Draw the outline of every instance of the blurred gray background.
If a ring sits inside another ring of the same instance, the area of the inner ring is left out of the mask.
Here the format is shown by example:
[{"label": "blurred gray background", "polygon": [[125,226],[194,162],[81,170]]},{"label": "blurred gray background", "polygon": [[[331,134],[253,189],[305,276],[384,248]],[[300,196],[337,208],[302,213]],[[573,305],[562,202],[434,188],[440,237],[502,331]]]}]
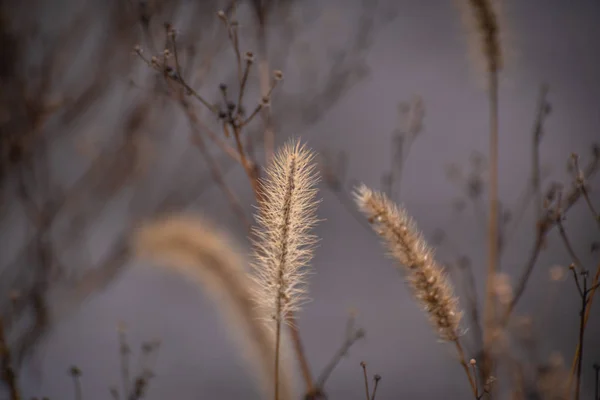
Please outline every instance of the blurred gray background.
[{"label": "blurred gray background", "polygon": [[[417,221],[426,238],[435,243],[446,232],[436,251],[441,262],[455,263],[459,255],[469,255],[481,298],[485,265],[485,218],[468,198],[462,211],[457,211],[457,200],[465,198],[464,192],[448,175],[449,170],[467,177],[478,155],[487,153],[488,121],[486,94],[481,85],[481,72],[470,59],[469,40],[458,7],[450,1],[379,1],[370,47],[364,52],[369,71],[312,125],[295,123],[300,117],[288,109],[277,131],[277,143],[296,135],[318,153],[347,154],[346,185],[340,194],[321,184],[318,234],[322,239],[315,256],[309,290],[312,300],[298,316],[299,326],[313,373],[318,374],[341,344],[349,309],[358,311],[357,322],[367,333],[335,370],[326,387],[331,399],[360,399],[364,392],[360,361],[367,361],[369,373],[382,375],[377,398],[467,398],[470,391],[452,346],[437,341],[424,315],[412,299],[392,261],[387,259],[376,237],[359,222],[340,201],[348,201],[354,180],[381,189],[381,176],[390,169],[392,134],[399,125],[399,103],[422,97],[425,113],[422,128],[405,161],[398,198]],[[193,284],[141,262],[134,262],[106,288],[80,304],[56,304],[73,307],[59,318],[20,372],[26,396],[47,396],[54,400],[73,396],[68,368],[75,364],[83,371],[82,384],[86,400],[108,398],[110,386],[120,385],[117,323],[125,322],[131,347],[136,353],[142,342],[159,337],[162,343],[147,398],[259,398],[258,392],[213,304]],[[570,153],[580,153],[582,166],[591,160],[591,143],[600,141],[600,84],[600,2],[593,0],[559,0],[504,1],[502,24],[506,61],[500,80],[500,195],[506,207],[515,207],[528,184],[531,160],[531,139],[540,85],[547,82],[552,112],[545,120],[540,160],[547,175],[542,187],[555,180],[570,185],[572,178],[566,168]],[[552,281],[548,272],[553,265],[568,266],[571,260],[554,228],[517,312],[532,316],[543,357],[557,351],[570,366],[578,331],[578,295],[571,279]],[[342,48],[355,29],[363,6],[356,0],[307,1],[296,6],[312,24],[297,51],[309,52],[308,67],[327,63],[330,47]],[[189,208],[207,216],[230,232],[244,252],[249,250],[246,235],[215,185],[209,186]],[[569,212],[565,225],[580,259],[595,273],[599,255],[590,253],[590,245],[600,235],[583,201]],[[507,243],[501,266],[516,282],[534,239],[534,220],[531,205]],[[86,238],[90,258],[99,258],[128,212],[116,202]],[[587,331],[582,398],[592,398],[594,380],[592,362],[600,362],[600,314],[595,306]],[[272,65],[287,74],[280,92],[291,93],[318,87],[320,81],[296,61],[286,66]],[[249,216],[253,211],[251,190],[240,166],[228,169],[226,179],[236,190]],[[172,158],[178,154],[169,141],[185,123],[168,122],[157,150]],[[73,10],[64,5],[40,9],[49,26]],[[15,254],[19,239],[8,221],[1,232],[8,253]],[[189,182],[207,175],[203,162],[194,161],[181,172]],[[57,158],[58,171],[68,175],[78,165],[65,156]],[[122,112],[128,97],[116,94],[106,114]],[[230,71],[233,55],[226,51],[214,61]],[[148,76],[148,69],[133,55],[130,62],[139,64],[133,77]],[[599,178],[590,182],[596,207],[600,206]],[[216,93],[217,80],[204,84],[208,93]],[[166,179],[157,179],[151,189],[159,193]],[[103,119],[104,126],[94,128],[110,130],[110,119]],[[191,149],[189,159],[201,158]],[[277,115],[277,93],[272,111]]]}]

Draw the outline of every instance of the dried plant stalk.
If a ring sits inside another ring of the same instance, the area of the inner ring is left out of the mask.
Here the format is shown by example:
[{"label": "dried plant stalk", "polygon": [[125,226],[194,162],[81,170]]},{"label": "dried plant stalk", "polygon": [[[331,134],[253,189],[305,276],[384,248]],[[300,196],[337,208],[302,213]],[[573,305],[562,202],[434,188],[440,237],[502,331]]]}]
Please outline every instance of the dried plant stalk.
[{"label": "dried plant stalk", "polygon": [[473,393],[477,398],[477,392],[474,378],[469,370],[464,352],[459,341],[461,317],[463,313],[460,309],[458,300],[454,294],[452,286],[442,267],[435,260],[434,253],[417,229],[416,225],[404,209],[395,204],[383,193],[373,191],[364,185],[360,185],[355,192],[355,200],[361,212],[366,215],[374,230],[382,239],[389,251],[390,256],[398,262],[404,273],[416,299],[425,310],[438,337],[443,341],[454,342],[458,351],[460,362],[468,377]]},{"label": "dried plant stalk", "polygon": [[[165,268],[171,269],[203,285],[208,291],[217,305],[223,310],[231,327],[230,332],[241,345],[247,359],[252,365],[252,369],[258,373],[265,395],[270,395],[274,384],[273,379],[275,375],[272,361],[275,356],[275,336],[260,320],[265,318],[255,306],[253,299],[254,283],[243,267],[242,261],[235,253],[225,237],[201,219],[181,216],[167,218],[145,225],[138,231],[135,240],[135,245],[138,255],[162,262]],[[279,374],[279,399],[292,399],[292,374],[286,363],[284,370]]]},{"label": "dried plant stalk", "polygon": [[266,171],[266,179],[260,181],[260,196],[262,200],[256,219],[258,226],[254,229],[255,237],[253,241],[255,249],[253,268],[255,273],[254,278],[258,288],[255,294],[256,302],[261,314],[268,317],[268,326],[275,328],[276,343],[275,365],[276,385],[279,359],[279,340],[282,324],[290,323],[290,314],[299,310],[306,297],[306,283],[307,267],[312,258],[314,246],[318,239],[310,233],[317,221],[316,208],[319,202],[316,198],[317,190],[315,186],[318,181],[314,160],[314,154],[296,141],[290,141],[277,152]]},{"label": "dried plant stalk", "polygon": [[485,71],[485,78],[487,83],[488,72],[492,71],[496,72],[503,67],[505,49],[500,37],[501,31],[500,26],[505,32],[505,24],[501,22],[502,16],[500,0],[455,0],[460,10],[463,23],[468,33],[467,37],[469,42],[470,50],[470,55],[477,70],[481,71]]},{"label": "dried plant stalk", "polygon": [[383,240],[391,255],[403,268],[410,286],[416,298],[426,311],[439,338],[444,341],[453,341],[457,339],[462,315],[457,299],[453,293],[453,289],[444,271],[434,258],[434,254],[418,231],[415,224],[403,208],[399,207],[389,200],[385,194],[373,191],[361,184],[355,192],[355,200],[360,210],[367,216],[375,231]]},{"label": "dried plant stalk", "polygon": [[503,65],[503,50],[500,38],[501,31],[499,21],[502,14],[499,9],[500,0],[458,0],[461,7],[465,23],[471,30],[469,38],[475,49],[477,64],[483,64],[488,91],[490,116],[489,165],[489,179],[488,268],[486,286],[486,293],[484,307],[483,355],[482,372],[484,381],[493,376],[494,364],[491,355],[491,350],[496,321],[496,307],[493,294],[493,285],[498,268],[499,251],[498,246],[499,241],[498,214],[499,207],[498,194],[498,74]]}]

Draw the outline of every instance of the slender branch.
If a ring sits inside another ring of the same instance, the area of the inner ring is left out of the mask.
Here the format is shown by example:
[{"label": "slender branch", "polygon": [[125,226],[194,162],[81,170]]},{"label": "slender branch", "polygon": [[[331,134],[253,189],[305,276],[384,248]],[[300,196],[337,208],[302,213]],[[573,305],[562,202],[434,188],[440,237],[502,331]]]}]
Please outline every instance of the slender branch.
[{"label": "slender branch", "polygon": [[542,217],[542,199],[541,188],[540,165],[540,145],[543,134],[543,124],[544,118],[547,113],[547,103],[546,98],[548,91],[547,85],[541,85],[537,108],[537,112],[533,130],[532,159],[532,172],[531,183],[535,197],[536,222]]},{"label": "slender branch", "polygon": [[0,363],[2,378],[8,386],[11,400],[21,400],[21,396],[17,380],[18,382],[17,376],[13,368],[13,364],[10,351],[6,339],[3,320],[0,316]]},{"label": "slender branch", "polygon": [[73,376],[74,389],[75,395],[75,400],[83,400],[83,396],[81,384],[80,380],[78,376]]},{"label": "slender branch", "polygon": [[339,363],[343,357],[347,355],[349,350],[355,342],[364,337],[365,332],[361,329],[359,329],[354,332],[351,332],[346,338],[342,345],[335,354],[331,361],[328,363],[319,377],[316,384],[317,388],[322,390],[327,380],[335,368]]},{"label": "slender branch", "polygon": [[[260,196],[258,187],[259,187],[257,178],[256,177],[256,170],[247,158],[244,149],[240,136],[240,128],[236,126],[233,126],[234,132],[234,136],[237,148],[241,163],[249,179],[254,192],[258,199]],[[224,127],[226,124],[224,122]]]},{"label": "slender branch", "polygon": [[[193,124],[195,124],[206,133],[209,138],[213,142],[227,155],[236,162],[241,163],[240,157],[237,151],[224,141],[213,131],[204,124],[201,121],[190,109],[188,115],[188,116]],[[192,140],[198,140],[198,133],[196,130],[192,130]]]},{"label": "slender branch", "polygon": [[374,386],[373,391],[371,396],[371,400],[375,400],[375,398],[378,386],[381,379],[381,376],[377,374],[375,375],[374,376]]},{"label": "slender branch", "polygon": [[595,383],[594,400],[600,400],[600,396],[599,392],[600,388],[600,365],[596,363],[593,366],[595,373]]},{"label": "slender branch", "polygon": [[[599,287],[600,287],[600,283],[598,284],[597,284],[588,289],[588,294],[594,291]],[[588,301],[590,300],[589,298]]]},{"label": "slender branch", "polygon": [[75,400],[83,400],[83,396],[80,378],[81,376],[81,370],[76,366],[72,366],[69,371],[70,376],[71,375],[73,383]]},{"label": "slender branch", "polygon": [[223,174],[218,165],[206,147],[200,135],[196,135],[194,142],[204,157],[211,171],[213,178],[221,190],[226,196],[234,212],[243,224],[248,232],[251,228],[251,224],[243,208],[239,199],[227,184],[224,179]]},{"label": "slender branch", "polygon": [[368,379],[367,373],[366,364],[363,360],[360,364],[363,370],[364,380],[365,389],[366,395],[366,400],[370,400],[370,393]]},{"label": "slender branch", "polygon": [[465,353],[460,342],[457,338],[454,342],[459,356],[459,361],[467,375],[475,400],[478,396],[477,386],[475,381],[475,377],[472,375],[466,360]]},{"label": "slender branch", "polygon": [[583,294],[581,298],[582,302],[580,313],[579,340],[579,345],[580,353],[578,359],[577,370],[576,375],[576,379],[575,400],[579,400],[580,396],[581,379],[582,369],[582,363],[583,357],[584,345],[585,319],[585,314],[588,291],[587,290],[587,272],[583,272]]},{"label": "slender branch", "polygon": [[593,206],[589,197],[589,194],[587,188],[582,183],[581,187],[581,191],[586,203],[592,214],[598,226],[600,227],[600,215]]},{"label": "slender branch", "polygon": [[288,317],[291,338],[293,343],[296,354],[296,357],[299,363],[303,378],[305,382],[306,388],[306,393],[312,393],[314,389],[311,372],[303,347],[296,321],[294,313],[290,311]]},{"label": "slender branch", "polygon": [[[592,282],[592,289],[589,290],[589,297],[586,306],[584,320],[584,329],[587,325],[591,312],[592,302],[595,294],[598,287],[598,283],[600,280],[600,262],[596,268],[596,272]],[[564,396],[568,396],[568,394],[571,390],[573,378],[575,373],[575,370],[579,360],[581,352],[581,343],[578,343],[575,352],[572,362],[570,371],[569,378],[567,385],[567,392]]]},{"label": "slender branch", "polygon": [[499,207],[498,200],[498,72],[496,68],[490,68],[489,73],[489,98],[490,120],[489,159],[489,191],[488,240],[488,257],[487,261],[488,265],[486,281],[486,291],[484,311],[484,326],[483,339],[484,345],[483,372],[486,379],[492,375],[493,367],[492,353],[491,351],[493,331],[495,330],[496,310],[494,292],[494,287],[498,265],[498,239],[499,235],[498,222],[498,211]]},{"label": "slender branch", "polygon": [[235,54],[236,59],[236,63],[239,83],[241,84],[242,80],[242,71],[241,56],[239,48],[239,44],[238,29],[239,24],[236,18],[237,2],[233,0],[231,10],[231,17],[232,17],[231,21],[223,11],[219,12],[219,16],[225,25],[228,35],[230,41]]},{"label": "slender branch", "polygon": [[595,208],[591,202],[588,191],[585,184],[585,178],[583,174],[579,165],[579,157],[575,154],[573,154],[572,157],[576,174],[576,186],[580,189],[582,194],[589,209],[592,214],[596,223],[600,228],[600,215]]},{"label": "slender branch", "polygon": [[[130,377],[130,361],[129,357],[130,353],[130,348],[126,338],[126,333],[124,325],[120,324],[118,331],[119,343],[119,352],[121,364],[121,375],[123,388],[123,392],[126,394],[129,393]],[[77,374],[73,373],[74,377]]]},{"label": "slender branch", "polygon": [[240,123],[240,127],[243,127],[250,123],[254,118],[262,109],[263,106],[261,101],[256,107],[249,117],[242,122]]},{"label": "slender branch", "polygon": [[[546,235],[553,229],[557,222],[553,215],[548,215],[538,223],[538,230],[536,238],[518,284],[515,289],[513,298],[502,317],[501,324],[505,325],[518,302],[522,296],[527,286],[528,282],[544,243]],[[562,211],[563,215],[567,213],[570,208],[582,197],[581,192],[577,187],[567,194],[565,199],[563,195]],[[589,179],[595,175],[600,165],[600,151],[594,150],[594,157],[592,161],[583,172],[584,178]]]},{"label": "slender branch", "polygon": [[476,378],[477,374],[476,369],[476,363],[475,359],[471,359],[470,362],[470,364],[472,368],[472,374],[475,379],[475,389],[476,399],[479,399],[479,392],[478,383]]},{"label": "slender branch", "polygon": [[479,312],[479,304],[474,276],[471,264],[469,262],[460,264],[460,268],[465,271],[466,277],[466,283],[469,289],[467,295],[467,303],[468,303],[474,334],[475,339],[478,343],[479,351],[483,350],[483,345],[482,341],[483,337],[482,329]]},{"label": "slender branch", "polygon": [[583,268],[583,265],[578,257],[575,252],[572,246],[562,222],[563,216],[559,214],[556,219],[556,224],[563,242],[570,256],[575,264],[579,269]]},{"label": "slender branch", "polygon": [[[267,11],[265,5],[258,12],[258,30],[257,35],[258,39],[259,69],[259,75],[261,91],[261,97],[268,98],[270,94],[269,85],[269,64],[266,35],[267,23]],[[264,123],[264,141],[265,163],[269,163],[273,155],[275,144],[275,134],[271,112],[269,107],[262,107],[262,115]]]},{"label": "slender branch", "polygon": [[239,92],[238,96],[237,107],[237,111],[239,115],[242,108],[242,102],[246,86],[250,68],[253,62],[253,56],[249,51],[246,55],[246,62],[244,71],[241,79]]},{"label": "slender branch", "polygon": [[584,297],[585,294],[580,285],[579,279],[576,271],[574,267],[569,268],[572,272],[574,280],[575,283],[579,294],[580,294],[580,297]]},{"label": "slender branch", "polygon": [[[251,229],[251,224],[243,208],[239,199],[226,183],[224,179],[223,174],[207,148],[200,134],[193,129],[193,135],[194,143],[198,148],[204,157],[211,171],[213,178],[222,191],[226,196],[233,210],[248,231]],[[192,124],[192,128],[197,128],[194,124],[199,122],[198,118],[194,114],[182,96],[180,102]]]},{"label": "slender branch", "polygon": [[191,95],[201,102],[206,108],[214,114],[218,116],[218,110],[215,106],[211,104],[193,89],[176,70],[166,65],[160,65],[160,61],[155,57],[148,59],[143,55],[141,48],[136,46],[134,50],[143,61],[150,67],[158,72],[162,73],[166,78],[181,85],[189,95]]}]

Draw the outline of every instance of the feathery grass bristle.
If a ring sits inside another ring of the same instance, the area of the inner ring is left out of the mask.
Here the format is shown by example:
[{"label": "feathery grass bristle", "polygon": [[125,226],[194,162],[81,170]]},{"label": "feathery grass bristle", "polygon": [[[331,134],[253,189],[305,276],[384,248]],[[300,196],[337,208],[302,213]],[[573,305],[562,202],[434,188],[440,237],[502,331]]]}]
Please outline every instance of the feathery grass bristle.
[{"label": "feathery grass bristle", "polygon": [[416,298],[426,311],[437,334],[443,341],[457,341],[462,314],[459,308],[458,299],[454,296],[452,287],[442,268],[435,260],[433,251],[428,246],[415,224],[403,208],[397,206],[382,193],[372,191],[364,185],[360,185],[355,192],[355,200],[361,212],[367,216],[375,231],[383,240],[389,251],[390,255],[402,265],[409,284]]},{"label": "feathery grass bristle", "polygon": [[314,161],[314,153],[296,141],[288,141],[274,156],[266,171],[266,178],[260,181],[261,203],[256,218],[258,226],[254,229],[255,237],[254,242],[255,250],[253,268],[257,285],[256,300],[257,304],[270,319],[286,323],[288,313],[297,311],[306,300],[306,278],[308,271],[307,267],[312,259],[314,246],[319,239],[310,232],[316,223],[316,208],[319,202],[316,198],[318,178]]}]

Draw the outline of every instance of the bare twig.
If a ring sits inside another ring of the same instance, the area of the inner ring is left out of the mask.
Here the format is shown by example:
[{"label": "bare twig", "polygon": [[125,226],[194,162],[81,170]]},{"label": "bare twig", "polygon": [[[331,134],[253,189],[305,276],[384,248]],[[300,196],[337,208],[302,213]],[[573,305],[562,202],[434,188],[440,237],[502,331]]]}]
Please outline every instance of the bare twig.
[{"label": "bare twig", "polygon": [[543,133],[543,127],[544,117],[548,114],[548,105],[546,99],[548,91],[548,85],[542,85],[540,90],[535,121],[533,131],[532,158],[532,172],[531,183],[535,198],[536,223],[542,216],[542,197],[541,188],[540,165],[540,146]]},{"label": "bare twig", "polygon": [[69,373],[71,376],[73,381],[74,389],[74,394],[75,400],[83,400],[83,396],[80,378],[82,374],[80,369],[76,366],[72,366],[69,371]]},{"label": "bare twig", "polygon": [[381,377],[379,374],[375,374],[377,375],[374,375],[374,387],[371,396],[371,400],[375,400],[375,398],[378,386],[381,379]]},{"label": "bare twig", "polygon": [[303,378],[305,382],[307,394],[314,391],[314,386],[310,369],[305,353],[295,318],[293,312],[289,312],[288,318],[291,338],[296,353],[296,357],[300,366]]},{"label": "bare twig", "polygon": [[[225,181],[222,173],[217,163],[208,150],[201,135],[195,132],[194,138],[194,142],[205,159],[211,172],[213,178],[228,200],[232,209],[243,224],[246,230],[249,231],[251,226],[250,222],[238,198],[235,194],[229,187]],[[193,124],[199,121],[183,97],[181,97],[180,100],[182,106],[188,115],[193,129],[197,127]]]},{"label": "bare twig", "polygon": [[366,400],[370,400],[370,392],[369,387],[368,376],[366,366],[366,364],[363,360],[360,364],[360,367],[361,365],[363,371],[364,381],[366,396]]},{"label": "bare twig", "polygon": [[465,272],[465,279],[463,279],[468,289],[467,290],[466,298],[468,306],[469,313],[471,320],[474,333],[473,335],[477,343],[479,353],[483,350],[483,346],[482,339],[483,337],[479,311],[479,302],[477,294],[475,280],[470,260],[464,257],[458,260],[459,268]]},{"label": "bare twig", "polygon": [[[592,302],[597,289],[598,283],[600,280],[600,262],[596,268],[596,272],[592,281],[591,289],[590,287],[589,291],[589,295],[586,304],[585,313],[583,323],[585,328],[589,319],[591,312]],[[568,392],[564,395],[568,397],[571,390],[573,379],[575,375],[575,371],[578,364],[581,353],[581,343],[578,343],[575,352],[571,365],[568,383],[567,384],[567,390]]]},{"label": "bare twig", "polygon": [[599,392],[600,388],[600,364],[596,363],[595,362],[593,366],[595,373],[595,389],[594,400],[599,400],[600,398]]},{"label": "bare twig", "polygon": [[[561,210],[562,196],[562,192],[560,191],[558,192],[556,210],[554,210],[554,214],[556,219],[556,224],[558,228],[561,238],[572,260],[580,271],[583,269],[583,265],[578,257],[575,252],[568,237],[566,230],[562,222],[564,218]],[[576,279],[577,285],[579,281]]]},{"label": "bare twig", "polygon": [[126,332],[126,328],[124,324],[120,322],[118,329],[119,347],[119,351],[122,383],[123,389],[123,393],[130,393],[130,386],[130,355],[131,351],[129,345],[127,341]]},{"label": "bare twig", "polygon": [[585,318],[585,314],[587,302],[588,290],[588,282],[587,271],[584,271],[581,273],[583,282],[583,287],[581,291],[581,308],[580,312],[579,339],[579,354],[577,368],[576,377],[575,400],[579,400],[580,396],[581,377],[582,371],[582,365],[584,346]]},{"label": "bare twig", "polygon": [[579,158],[576,154],[572,154],[572,158],[576,175],[575,180],[576,186],[580,189],[582,194],[589,209],[597,225],[600,227],[600,215],[595,208],[591,202],[588,191],[586,186],[585,177],[579,165]]},{"label": "bare twig", "polygon": [[476,377],[472,375],[467,362],[464,351],[458,339],[454,340],[454,341],[459,357],[459,361],[468,378],[475,400],[478,396],[478,393],[476,381]]},{"label": "bare twig", "polygon": [[[527,284],[535,266],[538,257],[542,249],[547,234],[556,224],[556,220],[553,215],[548,215],[539,221],[537,235],[529,256],[514,292],[513,298],[506,310],[501,320],[502,325],[506,324],[512,312],[525,291]],[[563,197],[562,206],[562,211],[563,215],[567,213],[570,208],[582,197],[581,192],[577,187]],[[595,147],[593,159],[583,172],[584,178],[589,179],[595,175],[600,165],[600,148]]]},{"label": "bare twig", "polygon": [[347,355],[349,350],[355,342],[364,337],[365,333],[362,329],[358,329],[352,332],[347,332],[346,337],[342,345],[335,354],[331,361],[327,364],[323,371],[317,380],[316,387],[321,390],[323,389],[326,382],[329,377],[341,360],[341,359]]},{"label": "bare twig", "polygon": [[17,376],[13,368],[13,365],[9,347],[6,340],[3,321],[0,317],[0,363],[2,378],[8,386],[11,400],[21,400],[21,396],[18,384]]}]

